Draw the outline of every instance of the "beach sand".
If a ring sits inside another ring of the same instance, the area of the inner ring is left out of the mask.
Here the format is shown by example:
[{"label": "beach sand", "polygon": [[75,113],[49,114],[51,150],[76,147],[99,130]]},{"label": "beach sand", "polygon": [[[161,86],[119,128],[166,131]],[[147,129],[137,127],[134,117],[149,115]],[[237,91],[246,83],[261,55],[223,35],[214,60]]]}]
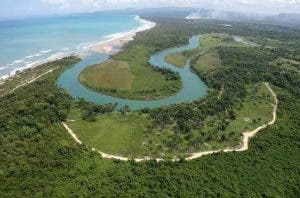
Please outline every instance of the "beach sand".
[{"label": "beach sand", "polygon": [[130,41],[134,39],[133,38],[135,34],[131,33],[132,34],[121,36],[122,37],[117,37],[107,41],[103,42],[103,43],[92,46],[89,47],[89,51],[92,52],[104,53],[111,54],[117,53],[121,46]]},{"label": "beach sand", "polygon": [[137,33],[140,32],[148,30],[152,28],[156,25],[156,23],[142,19],[137,16],[136,19],[143,25],[138,28],[129,32],[119,33],[113,35],[107,36],[108,40],[101,42],[97,44],[91,45],[87,47],[87,51],[90,52],[96,52],[101,53],[114,54],[118,52],[124,44],[132,40]]}]

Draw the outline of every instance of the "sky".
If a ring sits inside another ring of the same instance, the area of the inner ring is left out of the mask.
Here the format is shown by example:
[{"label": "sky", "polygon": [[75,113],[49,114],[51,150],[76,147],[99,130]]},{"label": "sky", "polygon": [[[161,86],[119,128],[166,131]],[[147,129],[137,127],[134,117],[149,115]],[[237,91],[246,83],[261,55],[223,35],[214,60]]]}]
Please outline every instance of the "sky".
[{"label": "sky", "polygon": [[62,14],[80,12],[89,12],[105,10],[129,8],[146,8],[157,7],[174,6],[183,7],[206,8],[211,8],[231,11],[259,13],[273,14],[285,12],[296,13],[300,13],[300,0],[152,0],[154,1],[148,0],[0,0],[0,18],[11,18],[38,15]]}]

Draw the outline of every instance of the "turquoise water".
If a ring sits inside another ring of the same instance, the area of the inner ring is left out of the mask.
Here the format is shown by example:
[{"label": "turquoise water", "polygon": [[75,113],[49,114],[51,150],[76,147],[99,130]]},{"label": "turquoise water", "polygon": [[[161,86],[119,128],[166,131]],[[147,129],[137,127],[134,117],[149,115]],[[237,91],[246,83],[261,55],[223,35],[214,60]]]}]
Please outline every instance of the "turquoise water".
[{"label": "turquoise water", "polygon": [[83,98],[88,101],[100,104],[113,103],[118,103],[118,107],[121,107],[127,105],[132,109],[135,110],[147,107],[151,108],[155,108],[165,106],[172,104],[176,104],[193,101],[206,96],[207,92],[207,87],[203,81],[195,74],[190,70],[190,59],[186,64],[184,68],[179,68],[169,63],[165,62],[164,58],[168,55],[176,52],[180,52],[198,47],[199,45],[200,36],[193,36],[189,41],[188,45],[181,47],[168,49],[153,55],[149,60],[150,64],[160,67],[168,68],[174,71],[179,73],[183,84],[182,88],[179,92],[174,95],[160,100],[140,101],[123,99],[115,97],[108,96],[91,90],[84,86],[79,82],[78,77],[81,71],[88,66],[106,61],[110,56],[103,54],[94,54],[88,57],[81,61],[73,67],[66,70],[60,77],[58,81],[58,85],[66,90],[73,96],[76,98]]},{"label": "turquoise water", "polygon": [[49,60],[66,55],[86,50],[86,47],[90,45],[107,39],[107,36],[122,32],[126,32],[141,26],[141,23],[132,16],[119,14],[115,12],[101,12],[103,13],[80,14],[76,14],[64,16],[59,16],[35,18],[31,18],[15,20],[0,21],[0,41],[1,45],[0,52],[0,78],[4,79],[13,74],[18,70],[24,69],[40,63],[48,59]]}]

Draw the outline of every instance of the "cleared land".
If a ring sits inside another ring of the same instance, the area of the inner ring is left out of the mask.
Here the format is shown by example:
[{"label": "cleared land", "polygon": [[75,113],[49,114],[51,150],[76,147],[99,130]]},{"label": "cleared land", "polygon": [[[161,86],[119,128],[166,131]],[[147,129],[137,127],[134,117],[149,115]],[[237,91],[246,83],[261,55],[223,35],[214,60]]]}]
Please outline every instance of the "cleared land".
[{"label": "cleared land", "polygon": [[272,64],[280,67],[284,69],[290,70],[294,72],[300,73],[300,62],[288,59],[280,58],[276,60],[275,60]]},{"label": "cleared land", "polygon": [[100,151],[112,154],[117,154],[117,155],[133,157],[143,156],[147,153],[143,145],[144,134],[145,134],[147,124],[149,121],[148,117],[144,115],[142,116],[136,113],[124,115],[116,113],[113,114],[98,116],[96,122],[87,122],[82,120],[74,121],[68,121],[67,124],[73,129],[77,136],[83,143]]},{"label": "cleared land", "polygon": [[197,70],[201,71],[202,72],[209,72],[216,69],[217,68],[221,66],[221,61],[219,55],[216,50],[210,50],[202,55],[198,58],[195,65],[196,65]]},{"label": "cleared land", "polygon": [[105,63],[92,66],[89,67],[82,71],[79,77],[80,81],[87,86],[93,89],[101,90],[104,89],[130,89],[134,77],[130,71],[129,70],[129,66],[127,62],[121,61],[116,61],[110,60],[106,62]]},{"label": "cleared land", "polygon": [[166,56],[165,61],[174,65],[178,67],[182,68],[186,65],[186,61],[187,62],[189,57],[186,56],[182,53],[176,53]]}]

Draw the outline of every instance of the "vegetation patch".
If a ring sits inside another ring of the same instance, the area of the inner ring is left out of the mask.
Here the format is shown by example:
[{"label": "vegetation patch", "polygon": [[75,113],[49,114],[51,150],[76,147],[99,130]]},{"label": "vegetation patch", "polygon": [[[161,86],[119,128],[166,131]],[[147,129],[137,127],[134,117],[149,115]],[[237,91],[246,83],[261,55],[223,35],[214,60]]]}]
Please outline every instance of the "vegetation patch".
[{"label": "vegetation patch", "polygon": [[179,52],[180,53],[177,53],[171,54],[165,57],[165,61],[178,67],[183,68],[186,64],[187,60],[188,62],[189,57],[185,56],[184,54]]},{"label": "vegetation patch", "polygon": [[130,89],[134,77],[130,71],[129,70],[129,66],[127,62],[121,61],[116,61],[110,60],[104,63],[88,67],[81,72],[79,78],[82,83],[91,88],[97,90],[108,89],[112,90],[121,89]]},{"label": "vegetation patch", "polygon": [[196,59],[195,68],[202,73],[206,73],[216,69],[221,66],[221,61],[218,52],[215,50],[211,50],[207,52],[200,56],[198,57],[200,58]]},{"label": "vegetation patch", "polygon": [[273,106],[275,102],[270,92],[267,88],[263,83],[257,84],[251,84],[246,86],[247,96],[239,102],[234,104],[232,110],[227,111],[227,113],[207,118],[204,122],[204,131],[208,134],[218,134],[217,141],[209,141],[204,144],[206,150],[215,149],[221,149],[227,147],[234,147],[238,146],[241,137],[243,132],[248,132],[253,130],[262,125],[266,124],[272,120],[273,116]]},{"label": "vegetation patch", "polygon": [[163,151],[165,154],[178,156],[185,155],[191,152],[219,149],[223,149],[227,147],[235,147],[239,146],[243,132],[250,131],[260,126],[269,122],[273,117],[272,113],[273,109],[274,99],[268,89],[263,83],[252,85],[247,85],[247,95],[242,101],[235,103],[232,109],[214,116],[207,117],[199,128],[190,129],[190,131],[181,132],[176,132],[171,128],[156,132],[151,133],[148,137],[149,148],[150,148],[157,153]]},{"label": "vegetation patch", "polygon": [[280,58],[271,63],[273,65],[278,66],[284,69],[299,73],[300,73],[300,62],[294,60],[288,59]]},{"label": "vegetation patch", "polygon": [[78,136],[83,143],[100,151],[112,154],[130,157],[135,157],[142,156],[146,155],[146,151],[143,146],[143,142],[144,136],[146,129],[147,123],[149,123],[149,118],[145,115],[141,115],[134,113],[128,114],[126,115],[118,113],[114,113],[109,115],[102,115],[98,116],[95,122],[89,122],[82,120],[73,121],[69,121],[68,124],[74,131]]}]

